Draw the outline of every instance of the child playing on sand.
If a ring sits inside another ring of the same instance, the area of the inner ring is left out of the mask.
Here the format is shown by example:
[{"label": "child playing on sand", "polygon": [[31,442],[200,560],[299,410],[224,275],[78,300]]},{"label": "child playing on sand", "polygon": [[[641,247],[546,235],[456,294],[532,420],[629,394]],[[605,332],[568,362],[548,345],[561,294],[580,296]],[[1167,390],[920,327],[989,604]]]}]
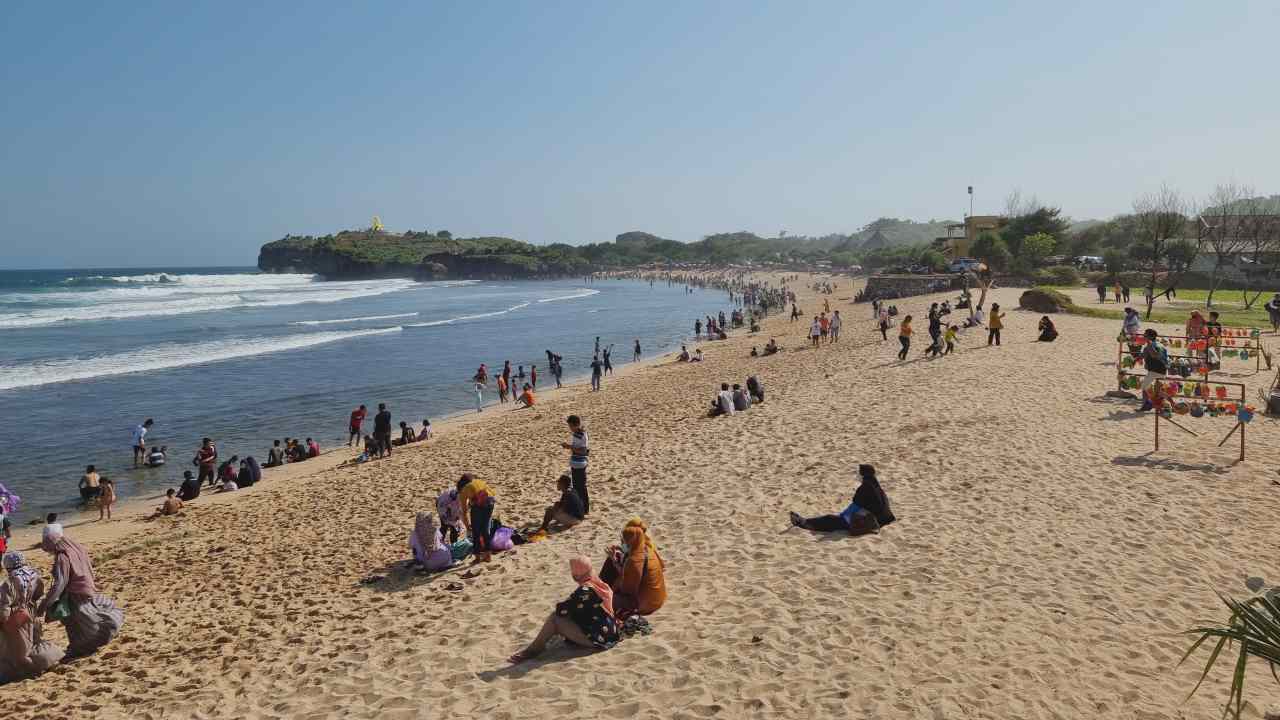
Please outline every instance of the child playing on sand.
[{"label": "child playing on sand", "polygon": [[101,478],[101,493],[99,497],[99,507],[100,513],[99,520],[106,519],[110,520],[112,507],[116,501],[116,495],[114,489],[114,483],[110,479]]},{"label": "child playing on sand", "polygon": [[910,346],[910,340],[912,333],[912,316],[908,315],[904,317],[900,327],[899,337],[901,348],[898,354],[899,360],[905,360]]},{"label": "child playing on sand", "polygon": [[1003,327],[1003,320],[1005,313],[1000,313],[1000,307],[998,303],[993,303],[988,326],[988,346],[992,345],[993,341],[996,346],[1000,346],[1000,333]]},{"label": "child playing on sand", "polygon": [[958,340],[958,326],[953,324],[947,327],[944,335],[945,347],[942,354],[945,355],[950,354],[955,351],[955,344]]}]

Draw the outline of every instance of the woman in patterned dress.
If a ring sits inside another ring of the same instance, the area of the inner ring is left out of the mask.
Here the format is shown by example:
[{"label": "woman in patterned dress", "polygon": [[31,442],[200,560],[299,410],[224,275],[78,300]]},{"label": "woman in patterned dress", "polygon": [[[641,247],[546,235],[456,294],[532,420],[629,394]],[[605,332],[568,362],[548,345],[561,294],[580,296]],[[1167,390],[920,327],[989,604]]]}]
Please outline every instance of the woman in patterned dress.
[{"label": "woman in patterned dress", "polygon": [[556,636],[562,636],[567,643],[582,647],[605,650],[613,647],[619,639],[618,629],[615,621],[613,605],[613,593],[608,584],[594,575],[589,558],[577,557],[570,561],[571,574],[578,586],[568,599],[557,604],[555,612],[549,615],[538,635],[526,648],[512,655],[509,659],[513,664],[534,658],[544,652],[549,641]]}]

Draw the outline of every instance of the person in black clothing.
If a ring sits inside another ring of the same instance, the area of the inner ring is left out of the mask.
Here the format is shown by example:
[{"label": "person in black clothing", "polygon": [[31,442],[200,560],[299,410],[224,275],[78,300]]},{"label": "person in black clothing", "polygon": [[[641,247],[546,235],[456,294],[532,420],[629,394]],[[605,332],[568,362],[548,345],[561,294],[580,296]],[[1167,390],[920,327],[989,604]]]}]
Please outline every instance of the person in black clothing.
[{"label": "person in black clothing", "polygon": [[392,416],[384,403],[379,403],[379,411],[375,417],[374,430],[373,437],[378,448],[378,453],[379,459],[385,455],[390,456],[392,452],[391,439]]},{"label": "person in black clothing", "polygon": [[941,322],[942,314],[939,309],[938,303],[933,303],[927,315],[928,321],[928,332],[932,341],[930,347],[926,349],[926,355],[930,354],[931,350],[934,355],[940,354],[941,348],[940,338],[941,334]]},{"label": "person in black clothing", "polygon": [[581,522],[585,516],[585,512],[582,500],[572,488],[572,480],[570,476],[562,474],[557,481],[557,486],[561,494],[559,500],[545,511],[541,530],[547,530],[553,521],[566,529],[571,528]]},{"label": "person in black clothing", "polygon": [[177,495],[179,499],[185,502],[198,498],[201,490],[201,482],[196,478],[192,472],[188,470],[183,473],[184,478]]},{"label": "person in black clothing", "polygon": [[868,464],[860,464],[859,469],[861,483],[855,492],[849,506],[841,513],[805,519],[795,512],[789,513],[792,525],[813,531],[824,532],[843,530],[855,535],[878,531],[879,527],[892,523],[896,520],[891,511],[889,501],[878,481],[874,467]]},{"label": "person in black clothing", "polygon": [[603,350],[602,356],[604,372],[611,375],[613,374],[613,368],[611,362],[611,353],[613,346],[612,344]]}]

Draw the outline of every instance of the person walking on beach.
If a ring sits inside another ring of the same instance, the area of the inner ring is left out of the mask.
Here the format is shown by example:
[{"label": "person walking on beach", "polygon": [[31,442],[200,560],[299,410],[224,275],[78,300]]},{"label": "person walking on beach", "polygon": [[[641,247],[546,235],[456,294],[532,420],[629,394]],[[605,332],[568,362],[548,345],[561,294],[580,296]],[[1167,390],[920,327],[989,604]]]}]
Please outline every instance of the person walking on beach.
[{"label": "person walking on beach", "polygon": [[352,411],[350,415],[349,426],[349,438],[348,443],[349,447],[358,445],[363,436],[362,428],[362,424],[367,415],[367,409],[365,405],[361,404],[358,408]]},{"label": "person walking on beach", "polygon": [[833,343],[838,342],[842,321],[838,310],[836,310],[830,320],[830,341]]},{"label": "person walking on beach", "polygon": [[809,336],[813,347],[818,348],[820,344],[821,332],[821,324],[818,317],[814,315],[809,332]]},{"label": "person walking on beach", "polygon": [[193,462],[198,466],[197,484],[207,482],[212,486],[216,480],[216,465],[218,457],[216,446],[210,438],[206,437],[202,439],[202,445],[197,451]]},{"label": "person walking on beach", "polygon": [[928,326],[928,330],[931,340],[931,344],[926,353],[927,355],[931,349],[936,353],[941,351],[940,339],[941,331],[941,314],[938,303],[934,302],[931,306],[927,314]]},{"label": "person walking on beach", "polygon": [[909,350],[912,331],[912,315],[906,315],[900,325],[899,338],[901,349],[898,354],[899,360],[905,361]]},{"label": "person walking on beach", "polygon": [[602,355],[603,365],[603,369],[606,374],[613,375],[613,368],[611,362],[611,354],[613,346],[611,343],[609,346],[605,348]]},{"label": "person walking on beach", "polygon": [[592,376],[591,377],[592,392],[600,390],[603,370],[603,363],[597,355],[591,363]]},{"label": "person walking on beach", "polygon": [[107,478],[102,478],[101,483],[101,493],[98,498],[100,515],[99,516],[100,521],[104,519],[110,520],[112,508],[116,501],[116,496],[113,481]]},{"label": "person walking on beach", "polygon": [[482,394],[484,386],[482,382],[476,381],[474,383],[474,390],[476,401],[476,412],[479,413],[482,411],[482,403],[483,401]]},{"label": "person walking on beach", "polygon": [[1001,331],[1003,327],[1003,320],[1005,313],[1000,313],[1000,307],[998,303],[993,303],[988,326],[989,333],[988,342],[989,347],[994,341],[994,345],[1000,346],[1001,342]]},{"label": "person walking on beach", "polygon": [[147,433],[154,423],[153,419],[149,418],[142,423],[134,427],[132,434],[133,459],[135,467],[136,466],[145,462],[147,454],[147,449],[145,438]]},{"label": "person walking on beach", "polygon": [[792,323],[796,322],[801,315],[799,310],[796,304],[792,303],[791,313],[790,317]]},{"label": "person walking on beach", "polygon": [[379,411],[375,417],[373,436],[378,447],[378,455],[381,459],[385,453],[389,457],[392,453],[391,439],[392,425],[392,415],[384,403],[379,403]]},{"label": "person walking on beach", "polygon": [[890,325],[890,317],[886,306],[881,305],[878,314],[878,323],[879,329],[882,335],[882,342],[887,341],[887,330]]},{"label": "person walking on beach", "polygon": [[589,451],[588,436],[578,415],[570,415],[567,419],[567,424],[571,434],[570,442],[562,443],[562,447],[570,451],[570,458],[569,462],[572,488],[582,502],[584,518],[589,512],[590,505],[587,484],[587,472]]},{"label": "person walking on beach", "polygon": [[509,392],[515,388],[511,383],[511,377],[512,373],[510,364],[510,360],[506,360],[501,374],[502,379]]},{"label": "person walking on beach", "polygon": [[508,388],[506,379],[501,375],[497,377],[496,382],[500,405],[507,402]]},{"label": "person walking on beach", "polygon": [[637,362],[640,361],[642,351],[640,342],[638,338],[634,339],[633,356],[633,362]]}]

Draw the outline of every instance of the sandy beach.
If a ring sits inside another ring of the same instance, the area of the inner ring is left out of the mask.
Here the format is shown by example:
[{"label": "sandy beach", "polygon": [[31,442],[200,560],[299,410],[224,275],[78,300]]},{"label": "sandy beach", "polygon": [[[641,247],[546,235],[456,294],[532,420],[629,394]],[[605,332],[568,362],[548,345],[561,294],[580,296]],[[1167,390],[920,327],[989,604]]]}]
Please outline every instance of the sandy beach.
[{"label": "sandy beach", "polygon": [[[1008,311],[1003,347],[987,348],[985,332],[962,333],[957,355],[923,360],[927,304],[955,293],[896,301],[918,324],[910,360],[898,362],[896,337],[882,343],[867,305],[854,305],[844,278],[830,304],[845,316],[842,340],[818,349],[806,348],[807,323],[772,316],[761,333],[702,344],[705,363],[678,364],[669,356],[621,370],[593,394],[585,382],[540,397],[533,410],[492,409],[440,423],[433,441],[398,449],[390,460],[340,467],[345,450],[275,472],[249,492],[201,497],[182,517],[140,522],[155,500],[119,508],[120,523],[69,525],[68,535],[90,547],[100,585],[127,613],[122,635],[96,655],[0,690],[2,715],[14,718],[712,718],[777,717],[943,718],[1217,718],[1231,669],[1225,661],[1189,702],[1204,656],[1175,667],[1192,640],[1181,631],[1227,615],[1215,592],[1243,596],[1251,574],[1280,584],[1275,534],[1280,508],[1276,421],[1260,416],[1247,429],[1248,457],[1236,464],[1228,419],[1185,420],[1199,438],[1170,430],[1160,452],[1152,453],[1152,419],[1129,402],[1103,397],[1115,384],[1117,321],[1057,315],[1058,342],[1034,343],[1037,314],[1015,310],[1020,289],[997,289],[992,298]],[[515,527],[539,520],[567,466],[565,415],[581,415],[591,436],[591,518],[575,529],[497,556],[491,564],[423,577],[403,568],[413,516],[467,470],[487,480],[498,495],[497,517]],[[512,667],[505,659],[532,637],[553,605],[574,588],[566,562],[579,553],[599,560],[632,515],[644,518],[667,563],[668,604],[650,619],[655,632],[595,654],[557,647],[535,661]],[[860,461],[875,464],[899,520],[877,536],[855,538],[788,529],[788,510],[816,516],[846,506]],[[764,380],[768,402],[733,417],[704,418],[714,388],[752,374]],[[1280,688],[1260,664],[1250,672],[1248,718],[1280,702]],[[1248,384],[1251,403],[1273,374],[1230,360],[1221,378]],[[779,356],[749,358],[771,335],[786,347]],[[812,316],[823,302],[805,290],[799,305]],[[36,536],[22,527],[14,544],[25,550]],[[48,555],[27,552],[48,576]]]}]

